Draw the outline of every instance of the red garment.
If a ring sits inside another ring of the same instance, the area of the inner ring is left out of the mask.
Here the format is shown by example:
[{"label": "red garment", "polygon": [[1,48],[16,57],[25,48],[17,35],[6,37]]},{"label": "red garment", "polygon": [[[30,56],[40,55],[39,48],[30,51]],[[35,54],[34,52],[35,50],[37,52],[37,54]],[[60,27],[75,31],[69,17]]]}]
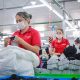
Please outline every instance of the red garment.
[{"label": "red garment", "polygon": [[52,47],[55,48],[55,52],[57,53],[61,53],[62,54],[64,50],[67,46],[68,44],[69,46],[69,41],[67,39],[63,38],[62,39],[61,43],[60,41],[59,43],[57,37],[56,39],[52,41]]},{"label": "red garment", "polygon": [[[24,34],[21,34],[21,31],[19,30],[14,33],[13,36],[16,35],[23,39],[23,40],[33,46],[35,45],[40,46],[41,46],[41,42],[39,32],[36,30],[30,27],[29,28]],[[18,46],[22,48],[24,48],[23,45],[19,44]]]},{"label": "red garment", "polygon": [[[21,34],[21,31],[19,30],[13,33],[15,34],[11,35],[14,36],[16,35],[23,39],[26,43],[28,43],[33,46],[36,46],[34,45],[41,47],[41,42],[40,35],[38,31],[32,28],[31,27],[30,25],[29,28],[24,34]],[[18,46],[25,49],[23,45],[19,44],[18,45]],[[39,58],[40,59],[39,55],[38,53],[37,55]],[[40,64],[41,64],[41,60],[40,60]],[[12,40],[10,43],[11,45]]]}]

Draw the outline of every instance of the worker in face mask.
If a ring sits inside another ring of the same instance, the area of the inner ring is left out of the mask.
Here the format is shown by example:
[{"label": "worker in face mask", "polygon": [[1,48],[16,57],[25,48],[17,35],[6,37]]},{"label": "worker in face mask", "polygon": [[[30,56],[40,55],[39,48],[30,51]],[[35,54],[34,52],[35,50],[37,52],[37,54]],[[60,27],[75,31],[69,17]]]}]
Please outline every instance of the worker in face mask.
[{"label": "worker in face mask", "polygon": [[51,45],[52,49],[50,50],[52,50],[52,54],[61,55],[66,47],[69,45],[69,41],[63,37],[64,34],[63,29],[60,28],[56,30],[56,39],[53,40]]},{"label": "worker in face mask", "polygon": [[17,26],[19,30],[22,30],[29,26],[29,23],[25,21],[24,21],[17,23]]},{"label": "worker in face mask", "polygon": [[13,41],[17,43],[18,46],[27,50],[29,50],[37,54],[38,52],[39,54],[39,50],[41,45],[40,35],[38,31],[34,29],[30,26],[30,22],[32,18],[32,15],[27,13],[28,12],[18,12],[15,17],[16,19],[16,21],[18,29],[16,32],[14,32],[12,36],[14,37],[14,40],[11,36],[11,38],[5,38],[4,41],[4,45],[5,47],[12,44]]},{"label": "worker in face mask", "polygon": [[21,15],[20,13],[16,15],[16,21],[18,29],[21,30],[22,33],[25,29],[28,29],[30,22],[31,17],[30,16],[32,15],[28,14],[24,15],[25,14]]}]

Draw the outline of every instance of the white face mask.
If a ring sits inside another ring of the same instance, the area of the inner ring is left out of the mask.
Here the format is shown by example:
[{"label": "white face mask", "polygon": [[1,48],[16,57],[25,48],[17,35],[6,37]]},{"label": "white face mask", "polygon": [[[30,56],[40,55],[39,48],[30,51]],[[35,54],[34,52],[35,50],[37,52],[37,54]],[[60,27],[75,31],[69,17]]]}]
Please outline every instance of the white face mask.
[{"label": "white face mask", "polygon": [[58,39],[62,39],[63,36],[61,35],[56,34],[56,36]]},{"label": "white face mask", "polygon": [[18,29],[22,30],[23,29],[26,27],[28,27],[29,23],[28,25],[28,22],[24,23],[23,21],[18,23],[17,22]]}]

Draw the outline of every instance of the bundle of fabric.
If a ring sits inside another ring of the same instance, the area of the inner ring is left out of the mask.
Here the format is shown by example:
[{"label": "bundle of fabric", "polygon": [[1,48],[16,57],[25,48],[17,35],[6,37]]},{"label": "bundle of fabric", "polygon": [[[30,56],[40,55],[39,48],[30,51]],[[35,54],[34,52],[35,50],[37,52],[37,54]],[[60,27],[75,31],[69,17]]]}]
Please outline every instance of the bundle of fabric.
[{"label": "bundle of fabric", "polygon": [[54,70],[52,69],[62,70],[67,69],[69,66],[69,61],[65,56],[63,53],[61,56],[53,55],[47,62],[47,69],[51,69]]},{"label": "bundle of fabric", "polygon": [[80,54],[77,53],[77,49],[76,49],[75,45],[71,46],[70,46],[65,49],[64,52],[65,55],[69,61],[69,69],[73,70],[77,70],[80,69]]},{"label": "bundle of fabric", "polygon": [[69,63],[69,69],[74,70],[79,70],[80,68],[80,60],[70,60]]},{"label": "bundle of fabric", "polygon": [[37,67],[39,64],[39,60],[38,56],[34,53],[30,51],[26,50],[23,49],[16,46],[9,46],[5,48],[4,47],[1,51],[0,49],[0,76],[8,76],[12,74],[15,74],[23,76],[34,76],[34,67]]},{"label": "bundle of fabric", "polygon": [[80,60],[80,53],[76,54],[75,55],[75,59]]},{"label": "bundle of fabric", "polygon": [[58,69],[58,56],[54,54],[52,57],[51,55],[51,57],[47,62],[47,69],[51,70],[54,69]]},{"label": "bundle of fabric", "polygon": [[59,70],[61,70],[68,69],[69,65],[69,61],[65,56],[63,53],[59,58],[58,64],[59,68]]},{"label": "bundle of fabric", "polygon": [[68,60],[75,60],[75,55],[77,51],[77,48],[76,50],[75,45],[71,46],[67,46],[69,47],[65,48],[64,52],[63,52],[65,56],[66,56]]}]

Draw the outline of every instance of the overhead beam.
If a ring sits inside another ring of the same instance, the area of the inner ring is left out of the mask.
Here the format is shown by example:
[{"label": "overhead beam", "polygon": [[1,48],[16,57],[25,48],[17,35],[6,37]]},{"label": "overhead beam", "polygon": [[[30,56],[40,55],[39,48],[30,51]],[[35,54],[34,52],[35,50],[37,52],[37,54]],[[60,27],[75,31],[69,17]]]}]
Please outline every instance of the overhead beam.
[{"label": "overhead beam", "polygon": [[60,1],[57,1],[61,3],[63,2],[67,2],[78,1],[76,0],[64,0]]},{"label": "overhead beam", "polygon": [[[32,23],[30,24],[33,25],[44,24],[55,23],[61,23],[63,21],[53,21],[51,22],[44,22]],[[1,26],[16,26],[16,24],[6,24],[4,25],[0,25]],[[73,19],[76,21],[80,21],[80,19]],[[67,21],[71,21],[73,20],[69,20]]]},{"label": "overhead beam", "polygon": [[[55,0],[52,0],[54,4],[55,3],[61,10],[63,10],[66,15],[74,21],[74,19],[72,17],[66,10],[60,3],[59,5],[59,2]],[[64,2],[63,1],[63,3],[64,3]]]},{"label": "overhead beam", "polygon": [[0,8],[0,10],[5,10],[12,9],[16,9],[24,7],[25,6],[17,6],[19,7],[15,7],[5,8]]}]

